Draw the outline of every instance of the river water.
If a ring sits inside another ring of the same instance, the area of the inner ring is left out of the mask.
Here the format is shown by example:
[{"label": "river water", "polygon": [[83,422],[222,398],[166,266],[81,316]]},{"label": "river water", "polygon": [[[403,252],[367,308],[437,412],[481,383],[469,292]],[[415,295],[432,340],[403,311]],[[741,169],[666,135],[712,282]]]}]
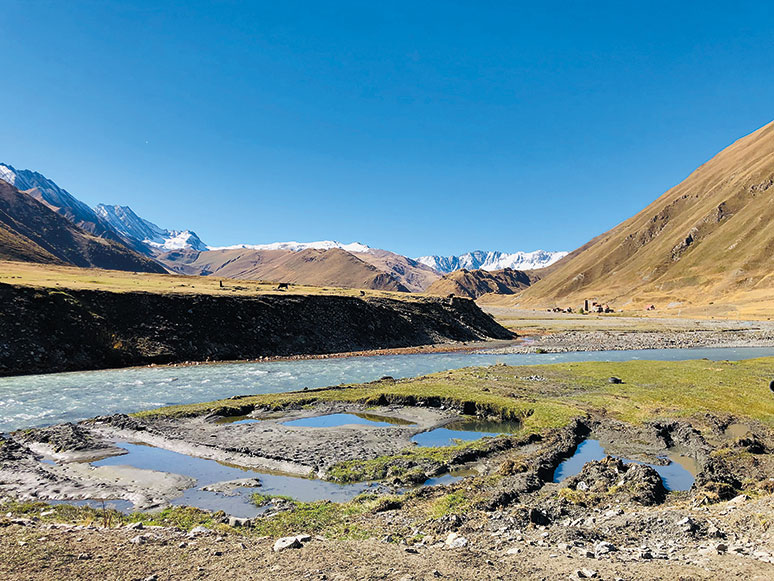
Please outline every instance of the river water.
[{"label": "river water", "polygon": [[211,364],[185,367],[147,367],[0,378],[0,432],[78,420],[98,415],[134,412],[172,404],[190,403],[218,399],[236,395],[281,392],[348,383],[357,383],[375,380],[385,375],[402,378],[470,366],[484,366],[498,363],[524,365],[587,361],[665,360],[709,359],[716,360],[736,360],[774,355],[774,348],[709,348],[584,352],[541,354],[433,353],[254,363]]}]

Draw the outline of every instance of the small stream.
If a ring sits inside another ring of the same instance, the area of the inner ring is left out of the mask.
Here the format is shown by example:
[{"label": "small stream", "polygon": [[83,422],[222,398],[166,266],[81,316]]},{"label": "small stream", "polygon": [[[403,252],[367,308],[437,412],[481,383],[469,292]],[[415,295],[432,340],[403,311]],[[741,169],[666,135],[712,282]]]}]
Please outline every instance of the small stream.
[{"label": "small stream", "polygon": [[735,360],[774,355],[774,348],[707,348],[703,349],[671,349],[583,352],[551,354],[433,353],[274,362],[213,364],[179,367],[149,367],[11,377],[0,378],[0,432],[80,420],[99,415],[136,412],[167,405],[208,401],[237,395],[282,392],[340,384],[372,381],[386,375],[402,378],[471,366],[485,366],[497,363],[524,365],[587,361],[680,360],[707,358],[713,360]]}]

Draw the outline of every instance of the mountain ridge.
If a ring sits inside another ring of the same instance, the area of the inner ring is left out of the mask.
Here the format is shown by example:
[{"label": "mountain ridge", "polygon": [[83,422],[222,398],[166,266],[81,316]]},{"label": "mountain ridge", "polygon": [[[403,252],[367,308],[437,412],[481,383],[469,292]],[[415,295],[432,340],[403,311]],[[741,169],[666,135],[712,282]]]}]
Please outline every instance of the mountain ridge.
[{"label": "mountain ridge", "polygon": [[8,260],[134,271],[162,273],[167,272],[162,266],[116,241],[89,233],[25,192],[21,191],[4,180],[0,180],[0,259]]},{"label": "mountain ridge", "polygon": [[549,266],[566,256],[568,252],[560,251],[550,251],[538,250],[531,252],[522,252],[508,253],[500,251],[487,251],[478,250],[459,255],[444,256],[434,255],[423,256],[415,259],[415,260],[445,274],[461,269],[472,270],[500,270],[506,268],[510,268],[514,270],[535,270]]},{"label": "mountain ridge", "polygon": [[586,298],[608,302],[616,307],[637,308],[653,305],[660,309],[671,308],[680,309],[701,308],[703,313],[742,313],[771,312],[770,299],[774,290],[773,260],[774,238],[768,226],[774,219],[774,126],[772,122],[733,143],[696,169],[683,181],[664,193],[638,213],[574,251],[553,266],[547,276],[518,296],[519,304],[527,306],[579,303]]},{"label": "mountain ridge", "polygon": [[507,268],[500,270],[490,271],[481,269],[475,270],[460,269],[447,274],[435,282],[425,291],[429,294],[443,296],[452,295],[476,299],[488,294],[511,295],[518,293],[527,288],[537,280],[538,276],[532,272],[527,272]]}]

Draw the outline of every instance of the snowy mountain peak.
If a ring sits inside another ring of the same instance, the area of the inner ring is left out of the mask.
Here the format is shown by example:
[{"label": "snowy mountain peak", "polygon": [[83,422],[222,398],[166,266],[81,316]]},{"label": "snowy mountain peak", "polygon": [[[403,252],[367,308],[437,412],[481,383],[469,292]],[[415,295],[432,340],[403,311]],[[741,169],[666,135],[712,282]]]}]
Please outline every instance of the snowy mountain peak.
[{"label": "snowy mountain peak", "polygon": [[219,247],[210,247],[210,250],[252,249],[253,250],[283,250],[297,252],[308,249],[317,249],[321,250],[340,249],[354,253],[369,253],[373,250],[367,246],[357,242],[345,244],[335,241],[328,240],[324,241],[320,241],[304,243],[293,241],[254,245],[250,244],[240,244],[231,246]]},{"label": "snowy mountain peak", "polygon": [[95,209],[97,215],[108,223],[117,231],[128,238],[138,241],[154,249],[164,252],[189,248],[198,251],[205,251],[209,249],[194,232],[187,230],[182,231],[163,229],[151,222],[140,217],[127,206],[99,204]]},{"label": "snowy mountain peak", "polygon": [[21,191],[37,190],[36,198],[63,214],[70,213],[70,218],[74,221],[96,222],[96,215],[89,206],[81,201],[49,179],[37,172],[29,170],[18,170],[9,165],[0,163],[0,179],[12,185]]},{"label": "snowy mountain peak", "polygon": [[458,256],[425,256],[417,258],[417,261],[443,273],[448,273],[462,269],[474,270],[481,269],[489,271],[511,268],[517,270],[532,270],[546,267],[556,262],[569,253],[562,251],[551,251],[537,250],[533,252],[525,252],[505,253],[498,251],[484,251],[478,250]]}]

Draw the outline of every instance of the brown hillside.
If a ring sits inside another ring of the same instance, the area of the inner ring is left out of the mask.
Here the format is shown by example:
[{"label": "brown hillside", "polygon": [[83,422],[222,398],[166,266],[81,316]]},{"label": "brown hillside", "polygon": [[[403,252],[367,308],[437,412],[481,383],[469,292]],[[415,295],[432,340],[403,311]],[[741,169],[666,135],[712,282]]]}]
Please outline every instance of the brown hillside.
[{"label": "brown hillside", "polygon": [[641,212],[591,241],[554,265],[542,280],[520,295],[518,301],[520,305],[549,306],[557,303],[578,304],[585,298],[592,298],[625,308],[639,308],[653,303],[659,308],[687,309],[714,306],[705,312],[750,314],[774,311],[774,230],[770,227],[774,222],[774,123],[768,125],[739,140],[693,172],[685,181],[668,191]]},{"label": "brown hillside", "polygon": [[17,261],[34,262],[146,272],[166,272],[161,266],[116,242],[94,236],[82,230],[44,205],[0,179],[0,259]]},{"label": "brown hillside", "polygon": [[193,251],[175,251],[161,255],[158,259],[173,271],[190,275],[207,275],[228,278],[263,280],[319,286],[335,286],[339,287],[401,291],[407,292],[408,288],[399,281],[393,274],[385,272],[362,260],[356,255],[340,249],[322,250],[309,249],[298,252],[275,250],[230,249],[201,252]]},{"label": "brown hillside", "polygon": [[428,266],[406,257],[389,251],[372,248],[370,252],[354,254],[356,257],[374,266],[380,270],[395,276],[402,285],[412,292],[421,292],[426,290],[430,285],[441,277],[440,273]]},{"label": "brown hillside", "polygon": [[476,299],[486,294],[512,295],[520,292],[528,287],[538,278],[534,275],[523,271],[507,268],[495,271],[461,269],[447,274],[432,284],[426,291],[429,294],[444,296],[452,294],[458,296]]}]

